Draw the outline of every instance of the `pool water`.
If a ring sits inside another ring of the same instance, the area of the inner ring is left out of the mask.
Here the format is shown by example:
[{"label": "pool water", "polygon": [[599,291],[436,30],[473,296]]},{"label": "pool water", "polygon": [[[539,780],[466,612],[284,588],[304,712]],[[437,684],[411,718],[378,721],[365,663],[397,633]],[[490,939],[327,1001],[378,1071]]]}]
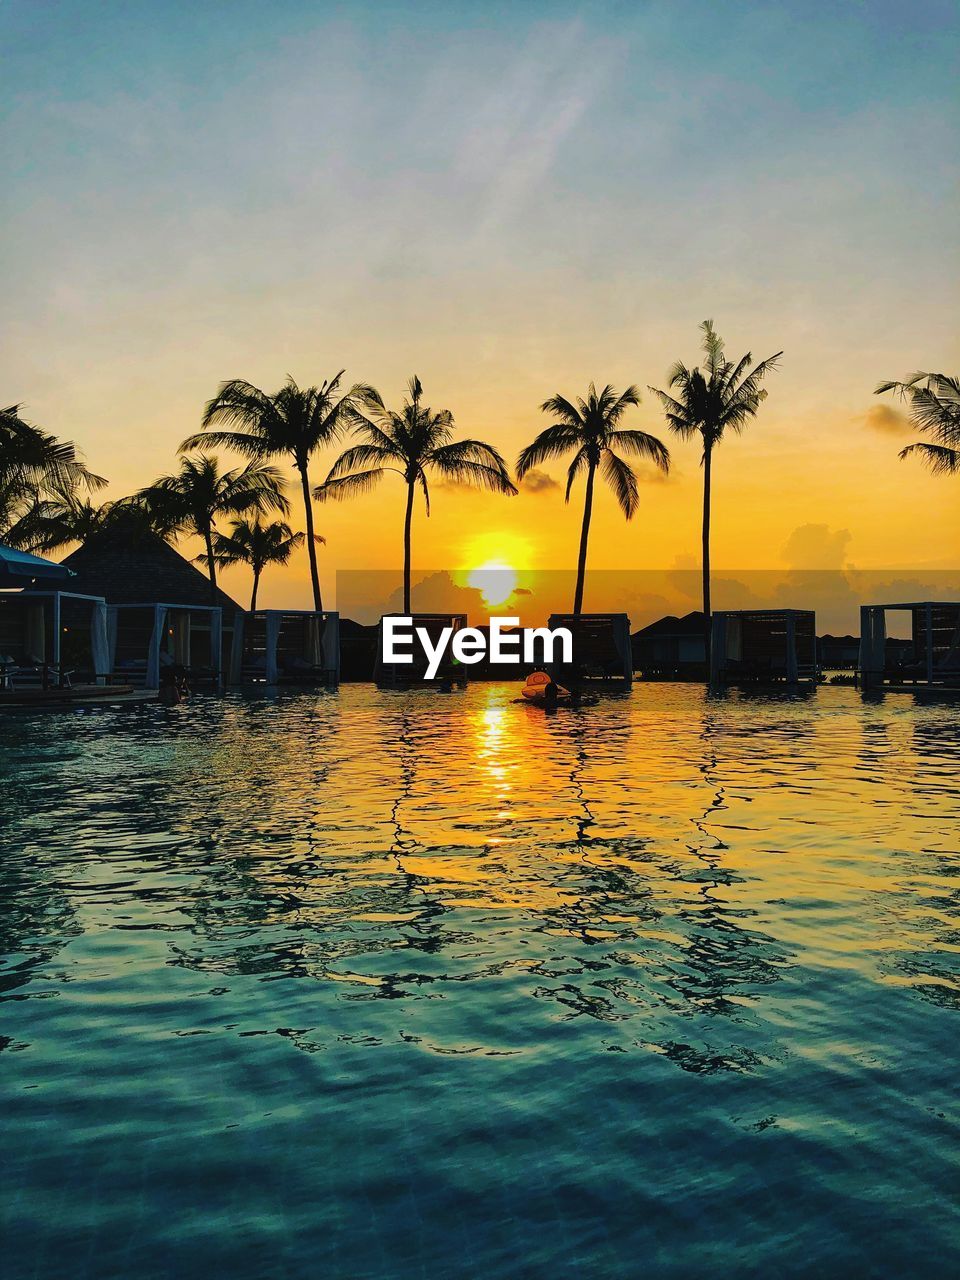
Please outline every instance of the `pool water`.
[{"label": "pool water", "polygon": [[960,1265],[960,965],[960,707],[902,696],[867,702],[852,688],[822,688],[808,697],[709,697],[696,685],[642,685],[597,707],[551,715],[512,703],[515,689],[490,684],[447,695],[346,686],[338,691],[0,720],[0,1229],[4,1280],[26,1277],[427,1277],[948,1276]]}]

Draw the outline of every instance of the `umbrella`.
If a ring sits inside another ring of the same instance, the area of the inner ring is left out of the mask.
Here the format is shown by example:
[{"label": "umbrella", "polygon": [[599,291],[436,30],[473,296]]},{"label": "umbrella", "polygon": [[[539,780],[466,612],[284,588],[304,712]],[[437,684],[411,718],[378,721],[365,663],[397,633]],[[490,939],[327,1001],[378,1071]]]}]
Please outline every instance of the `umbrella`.
[{"label": "umbrella", "polygon": [[10,586],[17,587],[27,586],[35,580],[64,580],[75,575],[66,566],[13,548],[0,543],[0,587]]}]

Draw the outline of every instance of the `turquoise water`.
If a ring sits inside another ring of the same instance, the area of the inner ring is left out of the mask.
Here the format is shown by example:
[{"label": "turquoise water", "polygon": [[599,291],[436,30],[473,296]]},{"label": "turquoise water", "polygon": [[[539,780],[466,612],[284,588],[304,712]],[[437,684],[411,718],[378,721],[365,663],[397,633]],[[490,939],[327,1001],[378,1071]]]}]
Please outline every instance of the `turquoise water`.
[{"label": "turquoise water", "polygon": [[664,685],[553,718],[511,703],[512,690],[493,685],[447,695],[343,687],[340,692],[0,721],[0,1093],[3,1277],[321,1277],[942,1276],[960,1261],[960,1090],[960,733],[959,708],[898,697],[866,704],[854,690],[828,687],[805,699],[709,698],[696,686]]}]

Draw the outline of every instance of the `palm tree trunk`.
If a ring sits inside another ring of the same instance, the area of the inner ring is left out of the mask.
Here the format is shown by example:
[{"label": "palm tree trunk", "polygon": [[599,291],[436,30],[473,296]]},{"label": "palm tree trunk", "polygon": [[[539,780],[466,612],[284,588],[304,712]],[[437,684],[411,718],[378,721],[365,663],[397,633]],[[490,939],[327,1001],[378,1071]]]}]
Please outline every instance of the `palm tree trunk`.
[{"label": "palm tree trunk", "polygon": [[212,528],[208,526],[204,531],[204,537],[208,567],[208,571],[211,587],[211,599],[214,599],[217,585],[215,562],[212,541]]},{"label": "palm tree trunk", "polygon": [[411,532],[414,497],[414,480],[409,480],[404,525],[404,558],[403,581],[403,610],[405,614],[409,615],[411,611]]},{"label": "palm tree trunk", "polygon": [[251,613],[256,611],[257,599],[260,574],[261,571],[255,568],[253,574],[253,583],[250,610]]},{"label": "palm tree trunk", "polygon": [[595,465],[591,463],[587,478],[579,552],[575,597],[573,609],[574,616],[579,616],[582,608],[588,541],[592,509],[595,469]]},{"label": "palm tree trunk", "polygon": [[305,513],[306,535],[313,593],[315,610],[319,612],[323,609],[317,562],[312,506],[307,466],[298,466],[301,480]]},{"label": "palm tree trunk", "polygon": [[709,445],[705,450],[703,462],[704,475],[702,534],[702,589],[705,635],[705,655],[708,680],[710,669],[712,630],[711,609],[710,548],[711,496],[711,475],[712,449]]}]

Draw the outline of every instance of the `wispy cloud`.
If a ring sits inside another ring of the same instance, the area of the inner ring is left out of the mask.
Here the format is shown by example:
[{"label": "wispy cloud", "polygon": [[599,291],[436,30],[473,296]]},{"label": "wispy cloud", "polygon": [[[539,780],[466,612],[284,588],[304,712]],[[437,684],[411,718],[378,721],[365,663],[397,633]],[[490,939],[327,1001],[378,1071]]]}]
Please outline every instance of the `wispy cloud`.
[{"label": "wispy cloud", "polygon": [[909,420],[903,412],[888,404],[877,404],[872,406],[863,417],[864,423],[870,428],[887,434],[898,435],[905,435],[912,430]]}]

